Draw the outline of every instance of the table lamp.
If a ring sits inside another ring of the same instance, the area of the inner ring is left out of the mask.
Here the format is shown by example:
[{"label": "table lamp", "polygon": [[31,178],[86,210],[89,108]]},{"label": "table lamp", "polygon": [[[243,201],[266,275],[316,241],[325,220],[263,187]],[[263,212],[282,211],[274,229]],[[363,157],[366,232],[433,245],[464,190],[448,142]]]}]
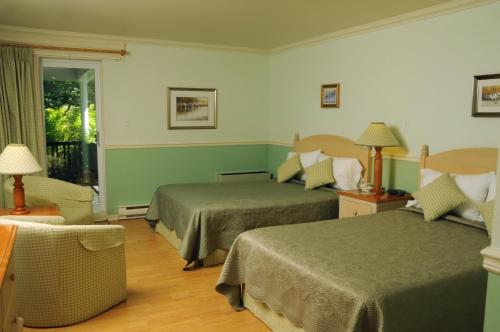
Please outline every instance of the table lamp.
[{"label": "table lamp", "polygon": [[374,180],[372,192],[376,194],[380,194],[383,193],[382,184],[382,157],[381,152],[383,147],[399,146],[400,144],[389,128],[382,122],[372,122],[355,143],[357,145],[373,147],[375,149],[374,172]]},{"label": "table lamp", "polygon": [[22,180],[22,176],[26,174],[30,174],[38,172],[42,170],[41,166],[39,164],[35,159],[26,145],[20,144],[9,144],[0,155],[0,174],[4,174],[13,175],[14,179],[14,187],[13,194],[14,208],[11,213],[16,215],[29,213],[29,211],[25,205],[25,195]]}]

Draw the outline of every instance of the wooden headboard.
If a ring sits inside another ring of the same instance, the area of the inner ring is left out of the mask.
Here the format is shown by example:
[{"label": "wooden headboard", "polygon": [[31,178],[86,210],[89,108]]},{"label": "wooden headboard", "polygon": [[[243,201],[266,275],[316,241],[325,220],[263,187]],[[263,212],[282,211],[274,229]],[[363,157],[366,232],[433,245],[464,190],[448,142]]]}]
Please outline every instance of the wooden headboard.
[{"label": "wooden headboard", "polygon": [[497,167],[498,149],[494,148],[468,148],[452,150],[439,153],[429,156],[429,149],[428,145],[423,145],[421,150],[420,163],[420,169],[425,168],[430,168],[438,171],[445,172],[463,174],[477,174],[497,171]]},{"label": "wooden headboard", "polygon": [[363,176],[367,183],[371,181],[371,150],[354,144],[352,140],[342,137],[334,135],[315,135],[299,139],[299,135],[296,133],[294,140],[294,151],[299,152],[308,152],[321,149],[324,154],[335,157],[346,157],[358,159],[363,167]]}]

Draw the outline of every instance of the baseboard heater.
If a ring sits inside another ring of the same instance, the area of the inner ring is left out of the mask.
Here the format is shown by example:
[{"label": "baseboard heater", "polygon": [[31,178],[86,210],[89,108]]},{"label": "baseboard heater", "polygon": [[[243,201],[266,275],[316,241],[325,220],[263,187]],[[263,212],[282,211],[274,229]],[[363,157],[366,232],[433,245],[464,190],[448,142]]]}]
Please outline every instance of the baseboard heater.
[{"label": "baseboard heater", "polygon": [[118,219],[121,220],[127,219],[140,218],[145,217],[146,214],[148,209],[149,205],[128,205],[126,206],[120,206],[118,209]]}]

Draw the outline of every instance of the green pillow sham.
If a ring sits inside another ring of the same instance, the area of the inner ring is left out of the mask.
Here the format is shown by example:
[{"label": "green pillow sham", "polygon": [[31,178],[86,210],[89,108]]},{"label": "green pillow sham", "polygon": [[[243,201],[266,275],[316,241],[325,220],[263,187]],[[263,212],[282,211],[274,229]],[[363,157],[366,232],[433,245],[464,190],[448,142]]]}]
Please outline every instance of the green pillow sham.
[{"label": "green pillow sham", "polygon": [[478,205],[478,208],[480,212],[484,219],[485,224],[489,237],[491,237],[492,233],[493,222],[494,216],[494,212],[495,200],[491,200],[489,201]]},{"label": "green pillow sham", "polygon": [[467,201],[468,200],[449,173],[445,173],[435,180],[412,195],[418,202],[422,208],[424,215],[424,220],[429,221],[433,221]]},{"label": "green pillow sham", "polygon": [[305,187],[306,190],[314,189],[325,185],[330,184],[335,182],[333,175],[333,158],[328,158],[311,166],[306,168],[305,171],[306,176]]},{"label": "green pillow sham", "polygon": [[278,173],[277,180],[278,183],[283,183],[291,179],[292,178],[301,171],[302,167],[301,166],[299,154],[297,154],[292,157],[284,162],[278,169]]}]

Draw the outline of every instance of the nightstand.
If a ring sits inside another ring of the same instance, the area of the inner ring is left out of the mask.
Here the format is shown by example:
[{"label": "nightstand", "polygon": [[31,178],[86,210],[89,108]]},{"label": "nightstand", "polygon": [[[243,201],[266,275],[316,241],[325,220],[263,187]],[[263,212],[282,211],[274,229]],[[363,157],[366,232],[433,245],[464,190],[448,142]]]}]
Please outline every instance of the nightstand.
[{"label": "nightstand", "polygon": [[[60,214],[59,208],[57,205],[53,204],[53,205],[30,207],[28,208],[30,212],[27,214],[24,215],[26,216],[59,216]],[[9,208],[0,208],[0,216],[7,215],[11,215],[11,213],[9,213],[13,210]]]},{"label": "nightstand", "polygon": [[383,211],[391,210],[403,207],[405,206],[407,201],[413,198],[409,195],[400,196],[390,195],[386,193],[382,194],[364,193],[358,190],[353,190],[351,191],[338,191],[337,194],[339,197],[339,218],[344,218],[371,214]]}]

